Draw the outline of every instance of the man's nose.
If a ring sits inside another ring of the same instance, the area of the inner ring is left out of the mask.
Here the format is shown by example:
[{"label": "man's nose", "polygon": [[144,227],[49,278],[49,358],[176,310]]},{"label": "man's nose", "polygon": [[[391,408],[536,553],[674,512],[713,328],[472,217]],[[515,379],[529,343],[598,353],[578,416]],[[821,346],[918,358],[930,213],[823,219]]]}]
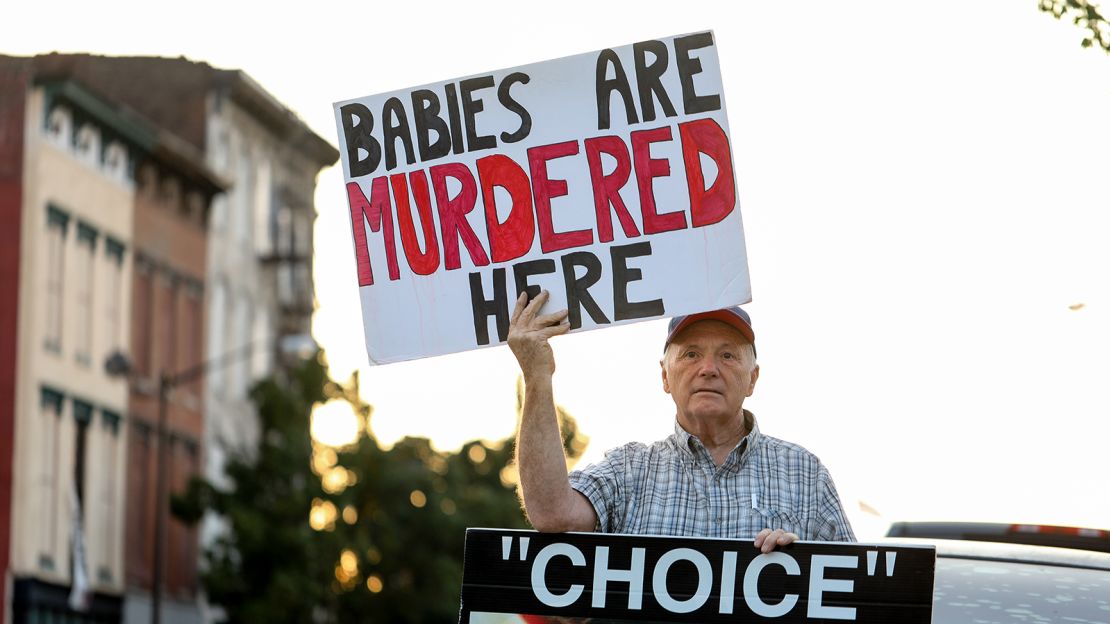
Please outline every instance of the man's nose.
[{"label": "man's nose", "polygon": [[699,376],[719,376],[719,368],[716,359],[711,357],[703,358],[699,366],[698,372]]}]

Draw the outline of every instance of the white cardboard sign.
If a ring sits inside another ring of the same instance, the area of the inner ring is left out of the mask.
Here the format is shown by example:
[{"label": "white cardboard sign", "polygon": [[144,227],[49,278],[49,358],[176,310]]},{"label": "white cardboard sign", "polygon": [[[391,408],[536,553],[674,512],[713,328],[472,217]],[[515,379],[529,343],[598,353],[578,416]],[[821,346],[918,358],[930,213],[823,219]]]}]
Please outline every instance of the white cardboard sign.
[{"label": "white cardboard sign", "polygon": [[658,39],[334,104],[346,185],[369,361],[377,365],[500,344],[506,339],[512,306],[521,291],[552,293],[544,312],[569,308],[572,332],[750,302],[750,286],[718,57],[712,31]]}]

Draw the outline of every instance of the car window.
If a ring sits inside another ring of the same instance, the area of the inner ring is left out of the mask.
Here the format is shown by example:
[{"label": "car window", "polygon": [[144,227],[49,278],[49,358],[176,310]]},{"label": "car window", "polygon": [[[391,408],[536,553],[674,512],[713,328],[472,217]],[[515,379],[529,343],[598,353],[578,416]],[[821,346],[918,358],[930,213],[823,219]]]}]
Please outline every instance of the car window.
[{"label": "car window", "polygon": [[1046,565],[938,557],[935,578],[933,624],[981,624],[1031,622],[1082,624],[1110,624],[1110,571]]}]

